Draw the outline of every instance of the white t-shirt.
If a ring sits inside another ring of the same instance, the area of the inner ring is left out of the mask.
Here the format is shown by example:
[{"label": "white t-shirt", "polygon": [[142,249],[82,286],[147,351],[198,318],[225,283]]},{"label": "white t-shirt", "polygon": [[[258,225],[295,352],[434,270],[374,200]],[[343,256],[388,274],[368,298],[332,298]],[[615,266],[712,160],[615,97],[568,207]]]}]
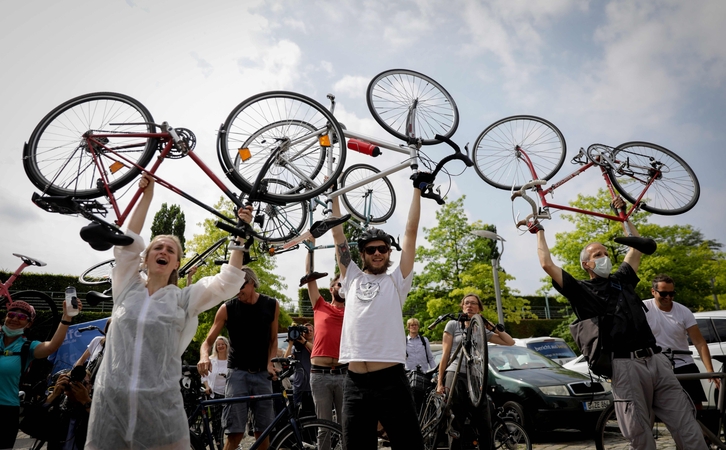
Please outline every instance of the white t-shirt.
[{"label": "white t-shirt", "polygon": [[89,351],[89,357],[87,363],[89,364],[97,359],[100,353],[103,349],[103,346],[101,346],[101,341],[105,336],[97,336],[92,339],[92,341],[88,344],[87,348]]},{"label": "white t-shirt", "polygon": [[406,342],[402,314],[402,308],[412,284],[413,271],[404,280],[399,266],[391,273],[375,275],[364,273],[352,262],[347,268],[345,278],[341,278],[342,289],[346,294],[346,311],[344,316],[341,339],[339,361],[343,363],[356,362],[382,362],[405,363],[406,351]]},{"label": "white t-shirt", "polygon": [[212,399],[215,395],[224,397],[227,377],[227,359],[222,360],[210,357],[211,369],[207,376],[202,377],[202,381],[206,381],[212,390]]},{"label": "white t-shirt", "polygon": [[[688,336],[686,330],[691,327],[697,324],[694,314],[686,307],[673,301],[673,306],[670,312],[666,312],[659,309],[655,303],[654,298],[642,301],[648,309],[646,315],[648,323],[656,339],[657,345],[664,349],[683,350],[689,350]],[[675,366],[680,367],[694,362],[690,355],[676,355]]]}]

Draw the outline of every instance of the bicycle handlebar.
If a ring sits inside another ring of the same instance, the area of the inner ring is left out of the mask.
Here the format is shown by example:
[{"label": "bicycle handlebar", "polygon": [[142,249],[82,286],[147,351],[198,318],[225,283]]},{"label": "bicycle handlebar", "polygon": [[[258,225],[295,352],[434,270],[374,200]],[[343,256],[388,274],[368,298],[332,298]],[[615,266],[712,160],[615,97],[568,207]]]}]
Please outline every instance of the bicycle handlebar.
[{"label": "bicycle handlebar", "polygon": [[[443,158],[437,165],[432,174],[435,178],[439,171],[449,162],[455,160],[463,161],[468,168],[474,165],[468,155],[468,148],[465,147],[467,153],[461,152],[460,147],[449,138],[438,134],[435,137],[436,140],[446,143],[454,149],[454,153]],[[435,200],[439,205],[443,205],[445,202],[438,192],[434,192],[433,187],[433,182],[421,190],[421,196],[427,198]]]},{"label": "bicycle handlebar", "polygon": [[526,194],[526,191],[535,187],[544,185],[548,182],[545,180],[533,180],[523,185],[519,190],[512,193],[511,198],[512,202],[519,196],[529,203],[532,208],[532,214],[527,215],[524,219],[517,222],[515,226],[519,229],[528,229],[530,224],[530,219],[533,223],[540,219],[544,218],[549,219],[552,217],[547,213],[540,213],[536,202]]}]

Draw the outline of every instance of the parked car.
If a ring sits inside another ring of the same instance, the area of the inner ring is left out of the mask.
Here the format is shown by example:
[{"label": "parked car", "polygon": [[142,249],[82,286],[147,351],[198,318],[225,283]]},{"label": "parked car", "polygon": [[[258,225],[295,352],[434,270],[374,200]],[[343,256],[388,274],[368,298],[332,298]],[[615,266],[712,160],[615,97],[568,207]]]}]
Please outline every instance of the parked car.
[{"label": "parked car", "polygon": [[586,432],[593,432],[600,413],[611,404],[612,398],[610,383],[591,380],[588,376],[566,369],[535,351],[524,347],[489,344],[489,361],[488,392],[496,405],[504,408],[507,414],[524,425],[529,433],[562,429],[576,429]]},{"label": "parked car", "polygon": [[576,353],[572,350],[564,339],[556,337],[532,337],[534,338],[514,339],[515,345],[529,348],[562,365],[573,360],[577,357]]}]

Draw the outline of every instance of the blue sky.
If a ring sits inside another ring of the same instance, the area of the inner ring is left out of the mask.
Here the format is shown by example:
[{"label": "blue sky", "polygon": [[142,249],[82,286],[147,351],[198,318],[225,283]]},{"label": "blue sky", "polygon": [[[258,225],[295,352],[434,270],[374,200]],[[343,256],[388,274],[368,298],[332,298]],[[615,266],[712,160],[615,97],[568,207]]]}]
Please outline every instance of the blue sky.
[{"label": "blue sky", "polygon": [[[691,223],[708,238],[722,241],[722,231],[726,218],[723,181],[726,60],[725,2],[717,1],[457,1],[182,1],[62,1],[0,2],[0,59],[3,63],[0,147],[5,158],[0,168],[1,236],[0,269],[13,270],[19,262],[10,253],[23,253],[48,262],[47,272],[75,274],[112,255],[91,250],[77,235],[84,219],[46,214],[29,201],[34,189],[22,170],[21,148],[40,119],[54,107],[73,96],[99,91],[127,93],[144,104],[157,120],[193,130],[198,137],[197,153],[221,176],[215,149],[216,130],[232,108],[250,95],[269,90],[297,91],[324,103],[327,92],[337,95],[336,117],[351,128],[392,141],[370,116],[364,99],[368,80],[385,69],[406,68],[425,73],[443,85],[458,103],[461,121],[454,139],[461,145],[474,142],[484,128],[501,117],[532,113],[556,123],[568,142],[568,156],[560,175],[575,169],[569,162],[578,149],[597,142],[612,145],[634,140],[652,141],[676,152],[688,162],[699,177],[702,191],[698,206],[684,215],[651,219],[660,224]],[[495,224],[508,243],[501,265],[517,279],[510,284],[524,294],[532,294],[541,284],[533,237],[516,232],[508,193],[488,186],[470,169],[444,186],[453,198],[465,194],[468,217]],[[200,177],[188,160],[166,162],[160,174],[203,199],[217,200],[216,189]],[[408,174],[403,172],[390,177],[397,189],[399,208],[384,228],[392,234],[401,234],[410,197]],[[279,256],[279,274],[287,276],[288,294],[294,298],[297,281],[304,271],[302,250]],[[155,203],[180,203],[186,212],[189,238],[206,214],[158,188]],[[558,191],[555,200],[564,203],[579,193],[594,193],[602,180],[597,176],[578,180]],[[572,226],[557,215],[545,225],[552,242],[554,233]],[[320,251],[316,257],[317,266],[332,271],[332,252]],[[397,156],[388,154],[369,162],[383,168],[398,162]],[[437,205],[425,202],[422,223],[431,225]],[[434,159],[446,154],[445,147],[429,150]]]}]

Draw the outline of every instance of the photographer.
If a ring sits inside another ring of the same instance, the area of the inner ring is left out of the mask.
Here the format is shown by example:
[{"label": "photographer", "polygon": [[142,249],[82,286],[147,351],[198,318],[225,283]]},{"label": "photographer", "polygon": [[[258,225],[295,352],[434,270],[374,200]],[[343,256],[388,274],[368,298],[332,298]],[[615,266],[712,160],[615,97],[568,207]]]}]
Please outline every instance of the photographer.
[{"label": "photographer", "polygon": [[294,403],[300,407],[301,416],[315,416],[315,407],[312,396],[310,382],[311,358],[311,351],[313,347],[314,329],[312,324],[308,323],[302,326],[292,325],[288,330],[288,340],[289,344],[285,353],[285,357],[289,357],[292,353],[292,357],[301,363],[296,368],[293,380],[293,395]]},{"label": "photographer", "polygon": [[24,418],[21,428],[37,439],[47,440],[48,450],[72,450],[83,449],[85,444],[91,405],[91,390],[90,373],[82,366],[77,366],[69,373],[61,373],[53,387],[49,389],[50,393],[44,403]]}]

